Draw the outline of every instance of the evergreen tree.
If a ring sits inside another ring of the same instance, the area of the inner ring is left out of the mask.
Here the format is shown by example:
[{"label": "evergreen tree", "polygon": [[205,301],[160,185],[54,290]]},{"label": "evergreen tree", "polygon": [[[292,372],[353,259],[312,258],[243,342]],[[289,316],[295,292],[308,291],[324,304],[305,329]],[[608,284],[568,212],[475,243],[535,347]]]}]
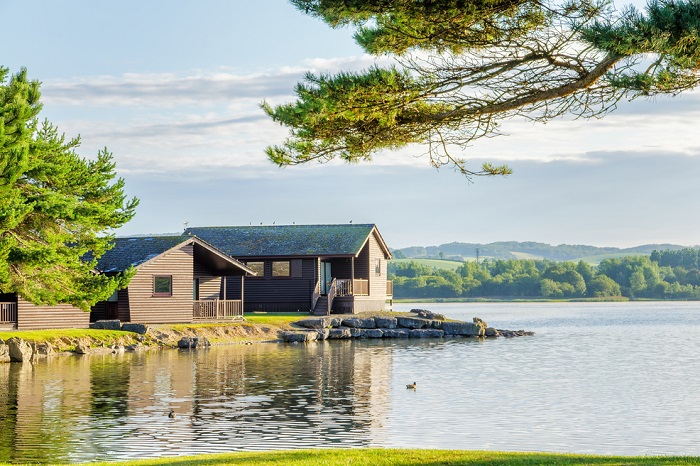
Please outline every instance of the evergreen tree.
[{"label": "evergreen tree", "polygon": [[10,77],[7,69],[0,67],[0,293],[17,293],[31,302],[45,304],[68,303],[87,310],[96,301],[106,299],[116,288],[126,286],[129,274],[109,277],[95,272],[96,261],[110,246],[111,230],[121,226],[133,217],[138,201],[125,199],[123,179],[115,179],[115,165],[106,149],[99,152],[95,160],[86,160],[75,154],[80,139],[67,140],[48,122],[38,123],[38,115],[41,109],[39,83],[27,79],[26,69]]},{"label": "evergreen tree", "polygon": [[453,146],[464,148],[473,140],[498,134],[499,123],[515,115],[542,122],[567,114],[579,117],[598,117],[614,109],[620,99],[679,93],[697,86],[700,74],[700,0],[651,0],[643,14],[632,7],[616,12],[609,0],[475,0],[291,0],[302,12],[320,18],[332,27],[356,27],[355,40],[370,54],[395,56],[396,65],[384,68],[376,66],[361,72],[343,72],[333,75],[308,75],[296,88],[297,102],[273,107],[262,104],[269,117],[290,129],[290,136],[283,144],[267,148],[269,160],[282,166],[338,158],[350,162],[368,160],[378,152],[422,143],[433,166],[452,165],[467,176],[509,174],[510,167],[485,164],[478,170],[467,169],[465,159],[453,154]]}]

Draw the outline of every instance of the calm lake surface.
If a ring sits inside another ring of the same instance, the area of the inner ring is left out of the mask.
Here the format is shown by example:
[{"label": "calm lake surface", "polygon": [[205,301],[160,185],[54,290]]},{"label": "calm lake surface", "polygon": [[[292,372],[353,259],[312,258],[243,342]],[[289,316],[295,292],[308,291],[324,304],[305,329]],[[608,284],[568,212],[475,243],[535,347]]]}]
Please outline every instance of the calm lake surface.
[{"label": "calm lake surface", "polygon": [[[498,328],[533,330],[536,336],[507,339],[336,341],[303,345],[263,344],[218,347],[202,351],[158,351],[120,355],[59,357],[31,364],[0,364],[0,462],[54,462],[110,460],[216,452],[317,447],[403,447],[646,455],[700,455],[700,303],[635,303],[471,304],[399,304],[397,310],[423,307],[466,321],[477,315]],[[417,391],[407,390],[404,385],[416,381]],[[170,409],[177,411],[174,419],[167,418]]]}]

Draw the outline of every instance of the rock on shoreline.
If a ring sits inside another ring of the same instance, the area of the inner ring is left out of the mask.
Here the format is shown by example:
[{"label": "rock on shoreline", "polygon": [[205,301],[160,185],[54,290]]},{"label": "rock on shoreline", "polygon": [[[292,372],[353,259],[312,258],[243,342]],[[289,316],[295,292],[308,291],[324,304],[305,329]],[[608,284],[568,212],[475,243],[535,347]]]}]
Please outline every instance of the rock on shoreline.
[{"label": "rock on shoreline", "polygon": [[420,309],[413,309],[411,317],[406,315],[365,317],[353,315],[347,317],[329,316],[307,318],[294,323],[302,329],[286,331],[281,334],[284,342],[305,342],[338,339],[399,338],[433,338],[484,337],[488,338],[526,336],[534,335],[534,332],[506,330],[490,327],[481,319],[475,316],[472,322],[454,321],[447,321],[443,315]]}]

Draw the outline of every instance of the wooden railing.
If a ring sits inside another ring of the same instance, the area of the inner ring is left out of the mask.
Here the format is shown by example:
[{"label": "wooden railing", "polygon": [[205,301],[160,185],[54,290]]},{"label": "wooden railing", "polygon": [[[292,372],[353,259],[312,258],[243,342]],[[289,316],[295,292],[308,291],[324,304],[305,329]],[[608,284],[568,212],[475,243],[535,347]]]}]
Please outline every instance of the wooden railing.
[{"label": "wooden railing", "polygon": [[17,323],[17,303],[11,302],[0,302],[0,323]]},{"label": "wooden railing", "polygon": [[338,286],[338,279],[333,278],[329,286],[327,297],[327,315],[331,315],[332,305],[333,301],[337,294]]},{"label": "wooden railing", "polygon": [[353,294],[357,296],[369,296],[369,280],[365,279],[353,279]]},{"label": "wooden railing", "polygon": [[386,295],[389,296],[393,296],[393,283],[391,280],[387,280],[386,285]]},{"label": "wooden railing", "polygon": [[317,302],[320,297],[321,293],[320,292],[320,281],[317,281],[314,288],[311,301],[311,311],[314,311]]},{"label": "wooden railing", "polygon": [[334,279],[337,285],[336,296],[349,296],[353,294],[353,284],[351,279]]},{"label": "wooden railing", "polygon": [[369,296],[369,280],[365,279],[336,279],[337,283],[337,296],[350,296],[354,295],[359,296]]},{"label": "wooden railing", "polygon": [[222,300],[217,299],[213,300],[198,300],[193,302],[193,320],[210,320],[229,319],[243,315],[242,302],[241,300]]}]

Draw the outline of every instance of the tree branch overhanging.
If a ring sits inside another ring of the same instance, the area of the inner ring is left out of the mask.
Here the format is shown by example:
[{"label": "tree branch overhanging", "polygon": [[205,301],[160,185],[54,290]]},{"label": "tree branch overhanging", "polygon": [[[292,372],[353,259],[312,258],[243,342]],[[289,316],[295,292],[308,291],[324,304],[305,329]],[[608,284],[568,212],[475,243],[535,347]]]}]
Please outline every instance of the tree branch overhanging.
[{"label": "tree branch overhanging", "polygon": [[[566,115],[585,118],[600,117],[615,109],[620,100],[666,93],[675,94],[694,87],[700,82],[700,0],[651,1],[645,15],[629,8],[618,14],[605,0],[575,0],[563,3],[521,1],[489,3],[485,0],[463,15],[459,8],[466,8],[460,0],[380,0],[366,2],[341,0],[291,0],[333,25],[346,24],[371,28],[373,40],[381,41],[381,54],[393,53],[397,64],[388,68],[373,67],[361,73],[309,76],[297,86],[297,102],[273,107],[263,103],[263,108],[273,120],[289,128],[290,137],[280,145],[267,148],[269,160],[282,166],[339,158],[348,162],[366,161],[382,151],[424,144],[432,166],[452,166],[468,177],[511,173],[506,166],[468,170],[464,158],[452,156],[453,146],[463,150],[479,138],[497,136],[500,123],[515,116],[543,122]],[[432,15],[444,22],[434,27],[424,20]],[[377,53],[376,44],[365,48]],[[464,31],[462,36],[453,35],[458,30]]]}]

